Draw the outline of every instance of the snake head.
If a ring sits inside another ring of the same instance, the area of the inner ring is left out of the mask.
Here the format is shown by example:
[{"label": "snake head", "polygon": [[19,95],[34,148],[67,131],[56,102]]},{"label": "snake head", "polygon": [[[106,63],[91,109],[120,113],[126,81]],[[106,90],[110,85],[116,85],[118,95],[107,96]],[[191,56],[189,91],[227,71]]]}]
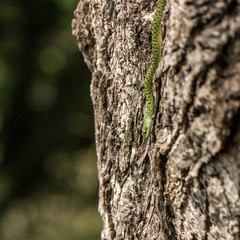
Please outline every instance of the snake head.
[{"label": "snake head", "polygon": [[150,131],[150,129],[151,119],[150,121],[148,117],[147,119],[145,119],[142,129],[142,134],[144,139],[147,139],[149,135]]}]

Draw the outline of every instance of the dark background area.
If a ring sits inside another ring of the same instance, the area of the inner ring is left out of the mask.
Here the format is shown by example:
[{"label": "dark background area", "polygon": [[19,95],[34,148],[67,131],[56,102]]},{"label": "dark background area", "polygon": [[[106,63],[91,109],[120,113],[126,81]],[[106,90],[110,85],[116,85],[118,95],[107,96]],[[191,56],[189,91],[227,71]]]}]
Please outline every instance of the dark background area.
[{"label": "dark background area", "polygon": [[83,240],[99,239],[102,222],[97,211],[98,193],[98,187],[94,138],[93,112],[90,96],[90,73],[84,62],[76,41],[71,33],[71,24],[74,10],[77,6],[78,0],[11,0],[1,0],[0,10],[0,132],[0,240],[7,240]]}]

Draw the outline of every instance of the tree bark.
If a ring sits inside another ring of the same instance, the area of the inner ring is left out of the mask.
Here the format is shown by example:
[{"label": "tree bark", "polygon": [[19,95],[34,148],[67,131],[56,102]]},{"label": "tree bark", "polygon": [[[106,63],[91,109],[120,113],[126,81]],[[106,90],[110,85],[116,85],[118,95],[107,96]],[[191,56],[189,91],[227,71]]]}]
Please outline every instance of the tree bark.
[{"label": "tree bark", "polygon": [[153,122],[150,137],[145,141],[141,134],[145,106],[144,77],[151,60],[151,24],[157,0],[114,0],[81,0],[75,12],[75,18],[72,23],[73,33],[77,40],[86,62],[92,73],[91,90],[95,119],[96,145],[100,186],[99,191],[99,210],[104,223],[101,239],[210,239],[240,239],[240,53],[240,0],[168,0],[162,20],[163,32],[162,59],[153,80],[154,110]]}]

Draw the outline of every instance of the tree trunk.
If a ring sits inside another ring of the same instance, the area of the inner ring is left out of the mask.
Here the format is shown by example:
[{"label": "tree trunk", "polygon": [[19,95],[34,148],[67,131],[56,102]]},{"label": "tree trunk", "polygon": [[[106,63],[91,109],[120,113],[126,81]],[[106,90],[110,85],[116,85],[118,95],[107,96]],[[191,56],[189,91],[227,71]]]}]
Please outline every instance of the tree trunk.
[{"label": "tree trunk", "polygon": [[102,239],[145,239],[149,240],[156,239],[217,239],[240,239],[240,54],[240,0],[168,0],[162,19],[163,33],[162,60],[153,79],[154,111],[150,136],[144,141],[141,132],[145,107],[144,78],[151,61],[151,24],[157,0],[114,0],[81,0],[78,5],[72,25],[73,31],[86,62],[92,73],[91,90],[95,119],[96,145],[100,186],[99,193],[99,208],[104,224]]}]

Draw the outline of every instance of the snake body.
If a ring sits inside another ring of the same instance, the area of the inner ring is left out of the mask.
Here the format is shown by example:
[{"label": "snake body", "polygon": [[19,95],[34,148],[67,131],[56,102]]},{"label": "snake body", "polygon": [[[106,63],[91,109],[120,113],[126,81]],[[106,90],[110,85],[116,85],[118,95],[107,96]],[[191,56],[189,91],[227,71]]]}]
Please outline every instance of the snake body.
[{"label": "snake body", "polygon": [[144,83],[145,88],[146,100],[146,106],[147,104],[142,130],[142,134],[145,140],[148,136],[149,136],[153,111],[153,103],[152,84],[152,80],[161,58],[161,51],[162,37],[161,24],[162,14],[164,10],[164,8],[166,4],[166,0],[159,0],[153,20],[152,25],[152,61],[150,67],[148,68]]}]

